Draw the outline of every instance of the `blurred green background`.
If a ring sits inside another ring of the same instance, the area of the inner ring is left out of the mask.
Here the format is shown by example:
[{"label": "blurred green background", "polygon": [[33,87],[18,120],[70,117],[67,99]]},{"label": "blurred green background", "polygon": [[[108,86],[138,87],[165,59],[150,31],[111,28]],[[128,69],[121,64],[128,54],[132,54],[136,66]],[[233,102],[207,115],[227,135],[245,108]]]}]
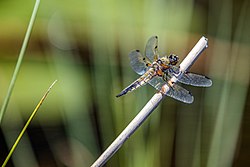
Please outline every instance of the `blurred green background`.
[{"label": "blurred green background", "polygon": [[[209,46],[192,67],[191,71],[209,76],[213,81],[213,86],[209,88],[196,88],[189,86],[185,86],[195,97],[194,103],[190,105],[167,98],[148,119],[108,162],[105,166],[134,167],[172,166],[183,167],[211,167],[246,166],[250,164],[250,102],[249,98],[250,46],[250,4],[248,0],[195,0],[139,0],[135,1],[131,0],[78,0],[66,1],[52,0],[41,2],[35,23],[22,65],[6,114],[1,125],[0,148],[0,164],[3,162],[21,129],[43,94],[54,80],[59,79],[57,83],[42,106],[16,150],[7,166],[24,167],[49,167],[56,166],[61,167],[68,166],[73,167],[90,166],[141,109],[156,91],[150,86],[143,87],[121,98],[114,97],[138,77],[129,66],[128,53],[134,49],[139,49],[143,52],[147,40],[154,35],[159,35],[159,50],[163,54],[177,53],[182,61],[203,34],[209,39]],[[36,1],[0,0],[0,102],[1,106],[6,94],[33,8]]]}]

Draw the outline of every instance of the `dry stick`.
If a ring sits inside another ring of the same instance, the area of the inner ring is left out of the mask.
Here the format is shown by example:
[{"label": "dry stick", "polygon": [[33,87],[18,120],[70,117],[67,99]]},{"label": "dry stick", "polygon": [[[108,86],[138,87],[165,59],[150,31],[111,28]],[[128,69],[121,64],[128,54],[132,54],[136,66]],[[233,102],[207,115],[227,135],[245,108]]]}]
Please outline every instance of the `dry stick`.
[{"label": "dry stick", "polygon": [[2,167],[5,167],[7,163],[14,151],[22,137],[24,133],[34,117],[40,107],[47,96],[51,89],[57,81],[58,80],[55,80],[48,89],[44,95],[41,99],[32,113],[25,125],[20,133],[12,147],[3,164],[2,163]]},{"label": "dry stick", "polygon": [[[104,165],[112,156],[122,145],[136,130],[146,119],[154,110],[164,98],[166,93],[170,90],[170,87],[166,83],[162,88],[161,92],[155,94],[138,114],[129,124],[122,132],[113,142],[103,153],[92,165],[91,167],[99,167]],[[208,42],[206,38],[202,37],[186,57],[182,62],[180,65],[180,71],[177,75],[172,77],[168,82],[170,85],[175,84],[178,80],[178,78],[181,78],[184,72],[189,69],[204,49],[208,47]]]}]

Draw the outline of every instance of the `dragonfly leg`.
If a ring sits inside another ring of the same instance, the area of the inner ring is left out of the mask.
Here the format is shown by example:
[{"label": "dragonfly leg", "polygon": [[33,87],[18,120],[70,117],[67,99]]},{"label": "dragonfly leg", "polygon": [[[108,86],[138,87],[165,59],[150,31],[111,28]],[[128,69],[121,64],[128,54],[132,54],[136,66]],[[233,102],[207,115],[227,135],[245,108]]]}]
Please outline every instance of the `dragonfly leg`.
[{"label": "dragonfly leg", "polygon": [[170,68],[169,69],[170,74],[171,73],[176,77],[178,77],[180,75],[181,71],[180,72],[179,68],[174,68],[176,69]]},{"label": "dragonfly leg", "polygon": [[169,78],[168,71],[167,71],[163,73],[162,78],[164,81],[168,82]]}]

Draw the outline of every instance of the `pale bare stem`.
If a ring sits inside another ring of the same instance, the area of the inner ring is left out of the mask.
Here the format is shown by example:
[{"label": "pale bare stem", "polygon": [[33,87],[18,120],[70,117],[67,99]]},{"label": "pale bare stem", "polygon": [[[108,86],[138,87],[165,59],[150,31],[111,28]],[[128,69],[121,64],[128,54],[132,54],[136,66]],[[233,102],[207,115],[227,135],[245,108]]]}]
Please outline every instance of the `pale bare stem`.
[{"label": "pale bare stem", "polygon": [[[138,114],[129,124],[122,132],[113,142],[103,153],[92,165],[91,167],[98,167],[103,166],[122,145],[136,130],[146,119],[154,110],[159,104],[165,96],[162,94],[166,94],[170,89],[170,88],[167,83],[162,88],[161,92],[155,94],[148,102]],[[204,49],[208,47],[208,42],[206,38],[202,37],[182,62],[180,65],[180,73],[175,76],[172,77],[169,81],[170,85],[171,85],[175,84],[185,71],[190,68],[195,61]]]}]

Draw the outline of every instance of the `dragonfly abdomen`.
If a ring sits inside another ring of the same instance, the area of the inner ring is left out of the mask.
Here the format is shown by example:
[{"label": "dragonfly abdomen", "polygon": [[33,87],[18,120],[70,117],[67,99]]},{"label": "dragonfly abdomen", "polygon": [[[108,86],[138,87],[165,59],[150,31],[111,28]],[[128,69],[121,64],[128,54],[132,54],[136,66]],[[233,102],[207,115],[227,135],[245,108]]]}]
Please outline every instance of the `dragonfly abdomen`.
[{"label": "dragonfly abdomen", "polygon": [[126,94],[127,94],[127,93],[132,91],[142,86],[143,86],[149,82],[147,81],[149,81],[154,77],[155,73],[154,69],[149,69],[147,72],[135,81],[126,88],[115,97],[118,97],[122,96]]}]

